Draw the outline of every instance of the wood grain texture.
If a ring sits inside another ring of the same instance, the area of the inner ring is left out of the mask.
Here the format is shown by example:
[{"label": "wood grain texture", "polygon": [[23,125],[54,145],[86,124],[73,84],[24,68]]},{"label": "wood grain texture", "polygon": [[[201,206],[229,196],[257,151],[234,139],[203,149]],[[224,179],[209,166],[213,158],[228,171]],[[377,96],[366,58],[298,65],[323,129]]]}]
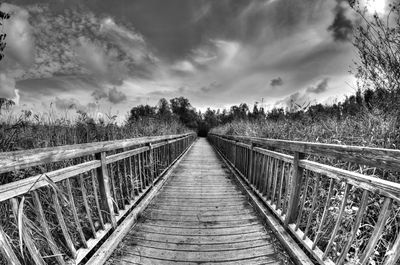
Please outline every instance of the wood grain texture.
[{"label": "wood grain texture", "polygon": [[[47,148],[42,148],[27,150],[0,153],[0,173],[23,169],[26,168],[42,164],[55,162],[89,155],[118,149],[131,148],[145,144],[151,143],[155,143],[167,140],[171,140],[173,141],[192,134],[194,133],[188,133],[179,135],[161,136],[143,137],[113,141],[95,142],[91,143],[70,145]],[[121,159],[127,154],[118,155],[110,159]]]},{"label": "wood grain texture", "polygon": [[237,187],[210,145],[203,139],[199,139],[174,171],[167,183],[143,214],[138,223],[128,234],[117,248],[106,264],[219,264],[279,264],[278,251],[275,247],[270,235],[265,229],[245,197]]},{"label": "wood grain texture", "polygon": [[226,139],[240,141],[262,147],[267,148],[272,148],[281,149],[289,151],[321,156],[331,157],[364,165],[393,170],[400,170],[400,150],[394,149],[375,148],[359,146],[352,146],[333,144],[316,143],[284,140],[240,136],[222,135],[217,135]]}]

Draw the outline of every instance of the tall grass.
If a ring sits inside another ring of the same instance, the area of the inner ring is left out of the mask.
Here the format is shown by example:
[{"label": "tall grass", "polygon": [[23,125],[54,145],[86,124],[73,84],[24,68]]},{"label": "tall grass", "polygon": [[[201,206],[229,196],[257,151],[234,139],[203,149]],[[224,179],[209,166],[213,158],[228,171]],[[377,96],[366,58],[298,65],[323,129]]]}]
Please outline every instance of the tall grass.
[{"label": "tall grass", "polygon": [[[306,115],[297,115],[295,119],[288,115],[283,116],[279,119],[237,120],[212,129],[212,132],[221,134],[250,136],[277,139],[351,145],[396,149],[400,149],[400,125],[398,116],[392,113],[381,111],[377,108],[362,108],[354,115],[349,115],[339,118],[333,115],[328,115],[313,117]],[[368,210],[363,219],[363,225],[357,232],[357,237],[354,242],[347,261],[357,263],[356,255],[367,243],[380,212],[383,197],[376,195],[372,195],[368,203]],[[383,264],[384,254],[391,246],[395,238],[399,234],[400,220],[400,205],[394,203],[383,234],[373,256],[370,260],[370,264]],[[358,164],[324,157],[308,156],[308,159],[352,171],[400,183],[400,173],[380,168],[373,168]],[[347,231],[354,220],[356,213],[351,206],[346,209],[344,221],[341,225],[341,231],[336,239],[338,243],[331,251],[330,257],[334,259],[339,248],[347,242]],[[327,224],[323,227],[325,232],[332,231],[338,208],[342,200],[342,186],[335,191],[336,195],[332,197],[332,205]],[[361,196],[361,190],[353,187],[348,200],[348,205],[358,205]],[[306,212],[311,204],[311,196],[306,196]],[[321,241],[322,245],[326,244],[329,239],[322,236]],[[318,214],[316,214],[313,222],[318,222]],[[310,231],[311,235],[317,231]]]},{"label": "tall grass", "polygon": [[116,115],[101,115],[101,117],[95,117],[86,113],[78,113],[78,115],[73,117],[58,114],[51,111],[43,114],[36,114],[31,111],[26,110],[17,115],[11,111],[3,111],[0,115],[0,152],[46,147],[74,144],[122,139],[147,136],[174,134],[178,134],[190,131],[178,119],[172,118],[165,120],[154,118],[145,118],[121,124],[116,123]]}]

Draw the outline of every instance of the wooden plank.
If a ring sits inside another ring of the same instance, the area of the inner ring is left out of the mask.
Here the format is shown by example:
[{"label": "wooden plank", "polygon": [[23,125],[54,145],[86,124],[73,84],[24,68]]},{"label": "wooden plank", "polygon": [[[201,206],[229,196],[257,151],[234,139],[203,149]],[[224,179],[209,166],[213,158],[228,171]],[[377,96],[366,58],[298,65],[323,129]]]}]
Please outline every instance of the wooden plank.
[{"label": "wooden plank", "polygon": [[62,212],[62,208],[61,207],[58,199],[57,190],[53,188],[53,192],[52,196],[53,200],[53,206],[56,212],[57,219],[59,224],[62,231],[63,236],[67,246],[73,258],[76,258],[77,252],[76,254],[76,249],[69,234]]},{"label": "wooden plank", "polygon": [[253,143],[261,147],[281,149],[296,152],[320,156],[330,157],[363,165],[399,171],[400,169],[400,150],[394,149],[375,148],[358,146],[352,146],[332,144],[317,143],[270,139],[253,137],[233,136],[217,135],[220,137],[227,139],[247,142],[249,143]]},{"label": "wooden plank", "polygon": [[42,174],[6,184],[0,185],[0,202],[27,193],[28,191],[32,191],[42,187],[49,186],[49,182],[46,178],[46,176],[56,183],[76,175],[84,173],[99,167],[101,163],[98,161],[92,161],[72,166],[46,173],[45,176]]},{"label": "wooden plank", "polygon": [[289,199],[287,213],[285,220],[285,226],[288,226],[288,224],[294,222],[297,215],[298,209],[297,205],[298,205],[301,182],[303,171],[303,169],[299,166],[299,162],[304,156],[304,154],[297,152],[296,152],[294,156],[293,168],[293,172],[289,189],[290,189],[289,195],[290,193]]},{"label": "wooden plank", "polygon": [[229,162],[225,160],[223,156],[219,152],[219,154],[222,159],[226,164],[233,174],[239,186],[249,197],[252,204],[268,225],[268,226],[277,237],[282,245],[284,246],[286,251],[288,252],[292,259],[296,264],[303,265],[309,265],[314,264],[303,251],[293,239],[287,232],[277,219],[272,215],[270,213],[263,204],[260,199],[253,194],[243,180],[243,176],[238,175]]},{"label": "wooden plank", "polygon": [[96,235],[96,229],[95,229],[93,221],[90,207],[88,202],[86,188],[84,184],[84,180],[82,175],[79,175],[78,178],[80,189],[82,194],[82,198],[88,221],[89,221],[89,225],[92,231],[93,236],[95,239]]},{"label": "wooden plank", "polygon": [[320,238],[322,233],[322,229],[326,219],[328,215],[329,208],[330,202],[332,195],[333,188],[334,184],[334,179],[330,179],[330,182],[328,192],[325,203],[324,208],[324,210],[321,219],[319,223],[319,226],[312,246],[311,249],[314,250]]},{"label": "wooden plank", "polygon": [[376,223],[372,234],[365,249],[360,258],[360,264],[363,265],[369,263],[369,259],[373,252],[379,240],[385,226],[390,213],[390,209],[392,205],[392,199],[388,198],[385,198],[385,200],[381,208],[381,210],[378,219]]},{"label": "wooden plank", "polygon": [[132,147],[149,143],[155,143],[160,141],[164,141],[168,139],[175,140],[180,139],[191,134],[192,133],[187,134],[164,136],[144,137],[113,141],[101,142],[97,142],[85,144],[69,145],[56,147],[35,149],[0,153],[0,173],[3,173],[16,170],[20,170],[25,168],[47,163],[51,163],[89,155],[96,153],[104,152],[119,149]]},{"label": "wooden plank", "polygon": [[96,184],[97,176],[97,175],[95,170],[92,170],[90,176],[91,174],[91,180],[95,202],[96,206],[97,214],[99,216],[99,220],[101,229],[105,230],[105,223],[104,225],[103,215],[101,211],[100,201],[99,200],[97,188]]},{"label": "wooden plank", "polygon": [[[18,202],[19,201],[15,198],[10,199],[10,200],[14,217],[17,224],[20,228],[19,232],[24,244],[28,251],[30,255],[30,256],[35,263],[37,265],[44,265],[46,264],[41,255],[39,251],[36,247],[30,233],[27,230],[27,219],[24,213],[22,212],[22,216],[20,219],[19,212],[19,207],[21,207]],[[18,223],[21,222],[23,223]]]},{"label": "wooden plank", "polygon": [[351,186],[350,184],[346,183],[341,205],[339,212],[337,216],[336,222],[329,241],[326,247],[322,257],[322,260],[325,260],[335,239],[336,239],[336,235],[340,227],[341,221],[342,223],[342,218],[345,208],[347,201],[348,194]]},{"label": "wooden plank", "polygon": [[57,246],[51,233],[43,210],[42,205],[40,201],[39,195],[37,191],[33,191],[33,197],[35,208],[36,216],[38,217],[40,225],[45,236],[45,239],[48,244],[49,247],[58,263],[59,264],[65,264],[65,262],[63,258],[63,256]]},{"label": "wooden plank", "polygon": [[[347,254],[355,238],[356,238],[357,232],[359,228],[366,209],[367,207],[369,192],[366,190],[364,190],[362,195],[361,204],[358,210],[356,218],[351,230],[350,235],[350,237],[347,242],[345,246],[342,250],[338,259],[336,263],[339,264],[343,264]],[[316,239],[314,243],[315,245],[316,243]]]},{"label": "wooden plank", "polygon": [[140,201],[140,202],[129,214],[115,230],[99,249],[99,250],[85,263],[89,265],[91,264],[95,265],[104,263],[112,253],[118,244],[129,231],[136,222],[137,217],[150,202],[157,193],[162,187],[167,180],[173,170],[184,155],[188,151],[186,151],[172,163],[169,171],[165,171],[167,174],[160,176],[163,178],[157,182],[153,189],[151,189],[144,199]]},{"label": "wooden plank", "polygon": [[107,169],[105,153],[104,152],[96,154],[96,159],[101,161],[101,167],[97,168],[97,172],[96,173],[99,185],[100,197],[101,205],[102,209],[107,215],[108,220],[110,220],[112,227],[115,228],[116,226],[116,222],[114,212],[114,208],[112,199],[111,194],[110,186],[110,182]]},{"label": "wooden plank", "polygon": [[300,167],[326,176],[331,178],[340,179],[346,179],[348,183],[354,186],[371,191],[372,193],[381,194],[387,197],[389,197],[399,202],[400,202],[400,183],[397,183],[385,180],[372,176],[364,175],[359,173],[346,170],[334,167],[311,161],[301,160],[299,163]]},{"label": "wooden plank", "polygon": [[65,180],[69,199],[70,209],[72,210],[73,216],[78,233],[81,241],[84,247],[87,248],[87,242],[84,233],[83,233],[76,207],[74,200],[74,195],[73,197],[72,189],[70,181],[70,179],[67,179]]}]

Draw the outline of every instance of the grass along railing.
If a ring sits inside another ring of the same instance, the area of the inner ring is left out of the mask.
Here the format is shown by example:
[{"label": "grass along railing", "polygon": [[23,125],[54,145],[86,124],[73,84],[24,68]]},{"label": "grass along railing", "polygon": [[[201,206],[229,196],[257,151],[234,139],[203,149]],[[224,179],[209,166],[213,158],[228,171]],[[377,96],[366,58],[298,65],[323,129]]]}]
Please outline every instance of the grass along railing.
[{"label": "grass along railing", "polygon": [[178,135],[136,138],[124,140],[55,147],[13,152],[0,153],[0,178],[23,178],[0,186],[0,264],[78,264],[84,262],[88,257],[119,225],[157,181],[192,143],[196,137],[193,133]]},{"label": "grass along railing", "polygon": [[380,179],[373,176],[354,172],[324,163],[328,158],[396,171],[400,170],[400,150],[395,150],[301,142],[258,138],[209,134],[209,140],[229,162],[282,224],[315,259],[320,264],[395,264],[400,255],[400,184]]}]

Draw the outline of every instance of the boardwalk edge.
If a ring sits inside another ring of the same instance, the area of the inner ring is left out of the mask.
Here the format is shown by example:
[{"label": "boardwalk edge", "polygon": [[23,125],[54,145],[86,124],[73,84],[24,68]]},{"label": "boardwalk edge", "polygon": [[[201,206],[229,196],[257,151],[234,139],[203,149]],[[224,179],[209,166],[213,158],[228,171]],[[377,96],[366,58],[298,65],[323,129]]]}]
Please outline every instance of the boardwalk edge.
[{"label": "boardwalk edge", "polygon": [[258,197],[254,195],[251,189],[243,180],[242,178],[227,159],[219,151],[219,150],[212,145],[215,151],[216,152],[235,178],[234,179],[237,183],[239,187],[248,197],[251,204],[254,208],[268,225],[269,227],[289,254],[293,261],[298,265],[312,265],[314,264],[305,252],[304,252],[276,218],[270,213],[268,209]]},{"label": "boardwalk edge", "polygon": [[193,145],[197,141],[194,141],[172,164],[167,171],[165,171],[164,175],[160,176],[153,188],[147,193],[139,203],[132,211],[122,222],[111,235],[99,248],[89,260],[84,264],[91,265],[97,265],[104,264],[111,255],[118,245],[133,227],[136,225],[138,216],[143,212],[167,181],[172,173],[179,163],[185,156],[189,152]]}]

